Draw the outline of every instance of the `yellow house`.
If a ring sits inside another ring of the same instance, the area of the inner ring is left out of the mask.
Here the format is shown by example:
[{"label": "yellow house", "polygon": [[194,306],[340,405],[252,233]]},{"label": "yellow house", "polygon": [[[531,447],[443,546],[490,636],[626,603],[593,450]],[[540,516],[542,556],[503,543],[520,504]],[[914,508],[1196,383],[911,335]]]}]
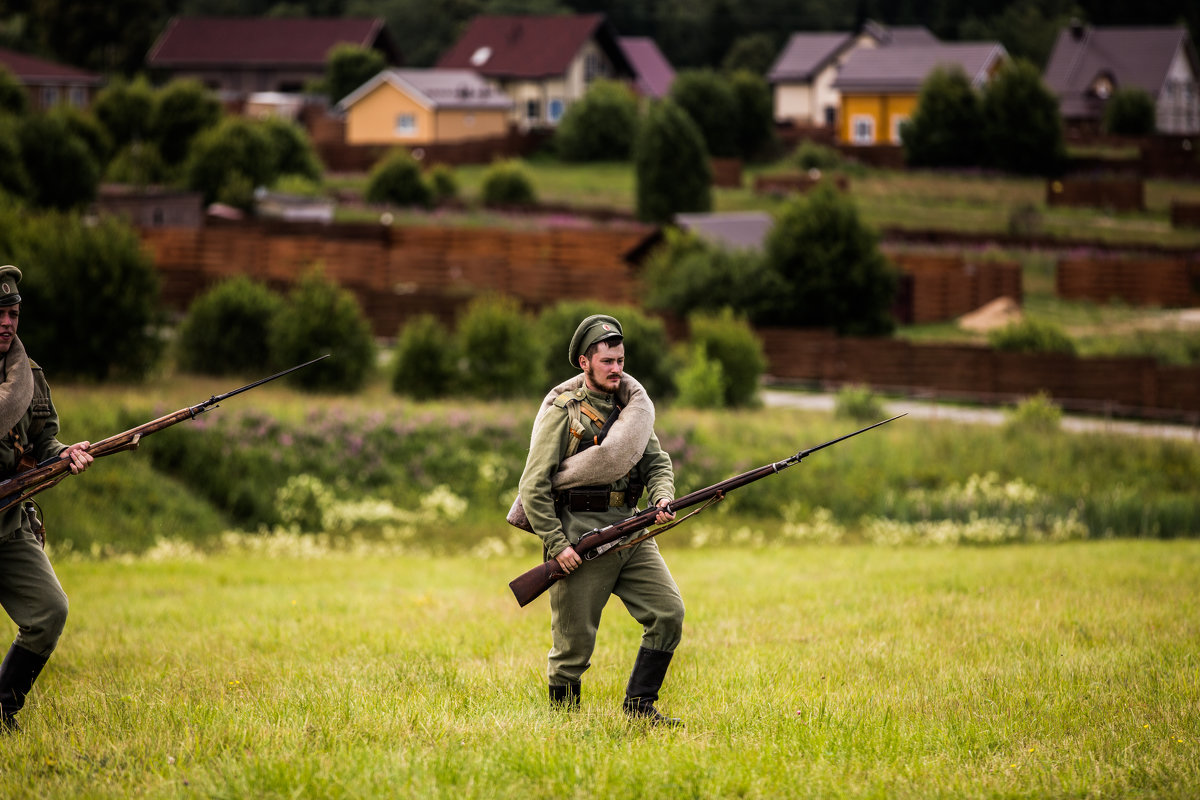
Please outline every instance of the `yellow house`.
[{"label": "yellow house", "polygon": [[432,145],[498,137],[507,134],[509,114],[513,104],[509,97],[483,80],[477,73],[467,70],[439,69],[388,69],[381,72],[342,100],[338,105],[346,117],[346,143],[358,145]]},{"label": "yellow house", "polygon": [[861,145],[901,144],[900,125],[915,113],[921,85],[936,67],[961,67],[976,88],[983,85],[1007,59],[1007,53],[999,43],[940,43],[918,47],[894,46],[853,50],[833,86],[840,92],[839,140],[843,143]]}]

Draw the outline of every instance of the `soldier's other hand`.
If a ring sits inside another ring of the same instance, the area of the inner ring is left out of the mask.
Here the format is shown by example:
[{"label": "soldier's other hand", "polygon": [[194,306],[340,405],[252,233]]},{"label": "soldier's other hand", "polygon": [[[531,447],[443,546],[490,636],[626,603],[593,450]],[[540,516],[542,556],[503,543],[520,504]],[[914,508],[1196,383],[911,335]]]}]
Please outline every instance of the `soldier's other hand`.
[{"label": "soldier's other hand", "polygon": [[86,470],[94,460],[92,455],[86,451],[90,446],[90,441],[83,441],[72,445],[61,453],[60,458],[70,460],[70,470],[72,474],[78,474]]},{"label": "soldier's other hand", "polygon": [[569,574],[581,564],[582,560],[573,547],[569,546],[555,557],[559,569],[565,573]]},{"label": "soldier's other hand", "polygon": [[[655,518],[655,522],[658,524],[664,524],[671,521],[675,518],[675,513],[667,509],[659,511]],[[666,499],[662,499],[656,504],[661,508],[667,506],[670,501]]]}]

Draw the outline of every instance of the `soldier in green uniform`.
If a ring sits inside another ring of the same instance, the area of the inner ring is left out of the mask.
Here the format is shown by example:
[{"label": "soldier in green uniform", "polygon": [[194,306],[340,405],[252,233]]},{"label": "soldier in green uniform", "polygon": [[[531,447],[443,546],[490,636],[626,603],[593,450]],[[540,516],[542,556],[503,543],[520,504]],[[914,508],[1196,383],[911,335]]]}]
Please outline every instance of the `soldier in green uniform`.
[{"label": "soldier in green uniform", "polygon": [[[68,601],[44,550],[43,530],[32,501],[0,512],[0,604],[18,627],[17,637],[0,665],[0,730],[10,731],[18,728],[15,717],[56,645],[67,617]],[[0,432],[0,478],[12,477],[23,461],[35,463],[55,457],[71,460],[70,472],[81,473],[92,461],[86,440],[67,447],[56,439],[60,424],[42,370],[27,357],[17,332],[22,297],[16,292],[22,272],[12,265],[0,266]]]},{"label": "soldier in green uniform", "polygon": [[[570,343],[569,355],[571,366],[583,370],[583,387],[573,392],[564,392],[535,421],[528,458],[518,489],[532,530],[543,539],[545,555],[570,577],[556,582],[549,590],[552,618],[552,646],[547,663],[550,702],[577,709],[580,699],[582,673],[588,669],[603,608],[613,594],[621,599],[630,613],[643,627],[643,634],[622,707],[628,715],[658,723],[679,724],[659,713],[654,704],[682,632],[684,608],[680,593],[653,539],[593,560],[583,560],[572,547],[586,531],[619,521],[634,513],[640,494],[651,504],[663,506],[675,497],[672,463],[651,429],[644,451],[630,471],[610,484],[555,492],[550,484],[563,459],[576,451],[579,441],[592,441],[614,410],[614,394],[620,384],[624,367],[624,347],[620,322],[607,315],[593,315],[581,321]],[[656,517],[661,525],[675,515],[665,510]]]}]

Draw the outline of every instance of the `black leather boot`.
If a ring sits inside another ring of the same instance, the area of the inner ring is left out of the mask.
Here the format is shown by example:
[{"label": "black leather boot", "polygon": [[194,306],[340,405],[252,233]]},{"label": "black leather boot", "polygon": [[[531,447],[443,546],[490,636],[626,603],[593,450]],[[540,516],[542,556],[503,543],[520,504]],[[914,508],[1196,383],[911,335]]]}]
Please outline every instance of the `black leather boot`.
[{"label": "black leather boot", "polygon": [[0,731],[13,731],[20,730],[14,715],[24,706],[26,697],[49,659],[13,644],[0,665]]},{"label": "black leather boot", "polygon": [[653,705],[658,699],[660,689],[673,656],[673,652],[650,649],[643,647],[639,649],[629,681],[623,706],[626,714],[633,718],[645,719],[656,725],[676,726],[682,724],[681,719],[665,717]]},{"label": "black leather boot", "polygon": [[549,698],[552,706],[570,711],[576,711],[580,708],[581,683],[569,683],[565,685],[549,685]]}]

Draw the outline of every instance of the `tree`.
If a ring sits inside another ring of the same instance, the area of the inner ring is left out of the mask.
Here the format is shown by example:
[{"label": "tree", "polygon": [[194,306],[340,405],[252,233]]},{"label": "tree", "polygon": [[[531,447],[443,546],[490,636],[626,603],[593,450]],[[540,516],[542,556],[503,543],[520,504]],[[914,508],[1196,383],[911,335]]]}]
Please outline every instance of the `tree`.
[{"label": "tree", "polygon": [[737,137],[738,133],[737,123],[739,111],[738,101],[729,82],[725,77],[710,69],[692,69],[679,72],[671,86],[669,97],[694,121],[702,136],[709,154],[715,157],[734,157],[738,155]]},{"label": "tree", "polygon": [[982,115],[979,98],[968,77],[960,66],[937,67],[922,84],[915,113],[902,127],[901,136],[907,163],[912,166],[963,166],[978,165],[985,160],[982,132]]},{"label": "tree", "polygon": [[150,128],[159,153],[166,164],[174,166],[180,164],[186,159],[191,143],[197,134],[216,125],[220,120],[222,111],[220,103],[211,91],[195,79],[177,79],[168,83],[155,94],[150,123]]},{"label": "tree", "polygon": [[1156,107],[1154,99],[1149,93],[1139,87],[1122,87],[1115,90],[1105,106],[1103,120],[1103,129],[1110,134],[1122,136],[1145,136],[1153,134],[1157,127]]},{"label": "tree", "polygon": [[196,136],[184,169],[186,182],[189,188],[202,192],[206,202],[215,202],[226,191],[240,183],[248,183],[251,191],[257,186],[269,185],[274,176],[275,158],[271,140],[260,124],[241,117],[226,117],[217,126],[205,130]]},{"label": "tree", "polygon": [[262,283],[242,274],[222,281],[195,298],[178,330],[176,346],[178,362],[182,368],[204,374],[248,374],[260,370],[270,361],[269,336],[272,320],[284,305],[282,297]]},{"label": "tree", "polygon": [[0,64],[0,112],[7,112],[11,114],[21,115],[27,112],[29,107],[29,101],[28,94],[24,86],[16,79],[8,68]]},{"label": "tree", "polygon": [[638,121],[637,99],[626,85],[615,81],[601,80],[591,85],[584,97],[569,107],[555,132],[554,139],[559,156],[568,161],[618,161],[628,159],[631,154]]},{"label": "tree", "polygon": [[317,182],[322,178],[323,169],[307,132],[297,123],[272,115],[260,121],[261,128],[270,141],[273,153],[272,173],[274,177],[286,175],[300,176]]},{"label": "tree", "polygon": [[756,323],[792,327],[833,327],[839,334],[878,335],[889,333],[895,327],[890,312],[897,281],[894,272],[878,248],[878,235],[863,223],[853,202],[832,188],[822,185],[807,195],[796,198],[784,205],[766,241],[767,264],[777,272],[784,286],[775,305],[758,319]]},{"label": "tree", "polygon": [[52,114],[37,114],[21,118],[18,129],[19,147],[29,181],[30,197],[35,206],[64,210],[75,209],[95,199],[101,174],[100,167],[85,141],[74,134],[63,117]]},{"label": "tree", "polygon": [[1057,98],[1043,83],[1038,69],[1029,61],[1017,60],[1003,65],[986,85],[982,99],[984,141],[990,163],[1005,171],[1025,174],[1050,175],[1060,170],[1066,156],[1062,121]]},{"label": "tree", "polygon": [[729,81],[737,106],[735,137],[737,152],[744,159],[752,159],[765,153],[774,140],[774,103],[770,87],[762,76],[746,70],[738,70],[731,75]]},{"label": "tree", "polygon": [[335,104],[357,89],[384,69],[387,65],[383,55],[374,49],[352,44],[338,44],[330,50],[326,64],[326,80],[329,91],[330,103]]},{"label": "tree", "polygon": [[639,130],[635,145],[635,168],[638,218],[651,222],[669,222],[677,212],[702,212],[712,210],[712,175],[708,152],[699,129],[689,116],[673,101],[665,99],[652,105]]},{"label": "tree", "polygon": [[20,198],[28,197],[31,190],[28,175],[22,162],[17,120],[0,114],[0,195],[6,193]]},{"label": "tree", "polygon": [[92,111],[108,131],[115,149],[120,149],[132,142],[150,138],[151,126],[155,103],[154,91],[143,75],[132,81],[117,78],[98,92],[92,107]]},{"label": "tree", "polygon": [[763,32],[744,35],[735,40],[722,62],[722,71],[732,74],[740,70],[745,70],[759,76],[765,76],[777,58],[778,50],[774,36],[770,33]]},{"label": "tree", "polygon": [[413,206],[428,207],[432,201],[432,191],[422,174],[420,165],[412,156],[407,149],[396,148],[385,158],[375,165],[371,172],[365,195],[366,200],[371,203],[389,204],[399,206]]}]

